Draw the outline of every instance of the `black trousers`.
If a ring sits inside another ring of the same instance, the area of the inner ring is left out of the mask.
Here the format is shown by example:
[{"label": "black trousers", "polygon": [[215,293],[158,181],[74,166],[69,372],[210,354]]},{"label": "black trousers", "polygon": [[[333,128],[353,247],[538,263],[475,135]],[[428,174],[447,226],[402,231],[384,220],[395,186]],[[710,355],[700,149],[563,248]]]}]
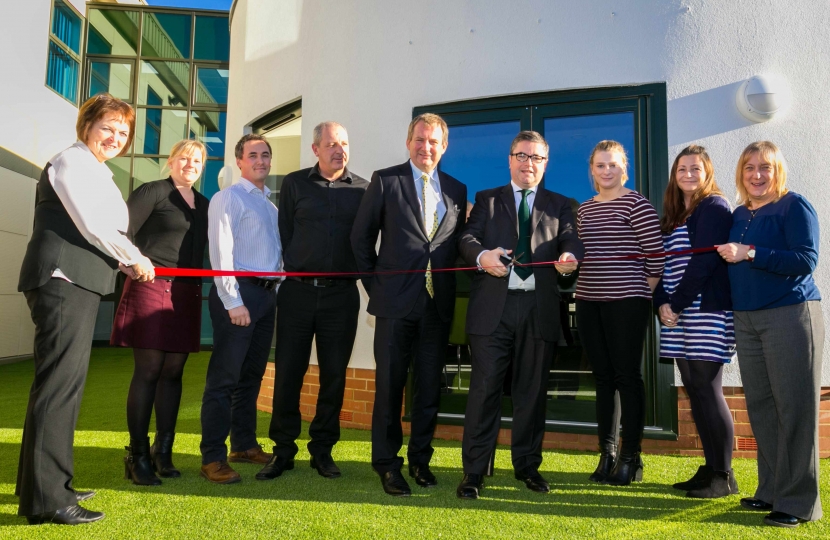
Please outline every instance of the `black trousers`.
[{"label": "black trousers", "polygon": [[258,445],[256,434],[256,403],[269,356],[275,321],[276,293],[247,282],[239,282],[239,289],[242,299],[250,314],[251,324],[247,327],[232,325],[227,311],[218,296],[215,284],[210,288],[209,307],[213,328],[214,345],[208,368],[201,412],[202,438],[200,446],[203,464],[226,460],[227,456],[226,439],[230,433],[232,451],[245,451]]},{"label": "black trousers", "polygon": [[509,292],[498,327],[490,336],[470,335],[472,363],[471,379],[465,416],[462,455],[464,472],[485,475],[488,470],[491,455],[496,443],[501,419],[501,402],[504,381],[512,359],[512,378],[511,391],[513,406],[513,418],[511,448],[513,468],[517,471],[530,467],[537,470],[542,462],[542,445],[545,427],[547,388],[551,366],[557,344],[542,340],[539,327],[536,292]]},{"label": "black trousers", "polygon": [[576,314],[580,339],[591,363],[596,385],[596,409],[600,447],[614,445],[616,436],[615,417],[615,392],[618,391],[621,406],[622,434],[621,452],[629,454],[640,452],[645,420],[645,387],[642,374],[642,357],[645,335],[651,315],[651,301],[644,298],[628,298],[608,302],[576,300]]},{"label": "black trousers", "polygon": [[347,369],[353,348],[357,326],[360,300],[356,282],[352,280],[343,280],[330,287],[316,287],[310,284],[289,280],[281,284],[277,299],[277,333],[273,411],[268,435],[275,442],[274,454],[292,459],[299,450],[295,442],[301,431],[301,416],[299,403],[303,380],[309,364],[312,342],[316,338],[316,344],[320,386],[314,418],[309,429],[310,441],[307,449],[312,456],[330,452],[341,436],[339,417],[343,401]]},{"label": "black trousers", "polygon": [[413,372],[413,391],[410,440],[407,451],[407,458],[410,465],[425,465],[429,463],[434,451],[431,444],[436,424],[440,397],[441,379],[449,338],[449,322],[441,320],[434,301],[423,288],[411,313],[401,319],[377,318],[374,339],[374,352],[376,364],[376,390],[372,421],[372,465],[376,472],[383,474],[391,470],[399,470],[403,464],[403,459],[397,455],[403,443],[402,425],[400,420],[402,401],[410,364]]},{"label": "black trousers", "polygon": [[78,504],[72,484],[74,474],[73,453],[74,433],[86,379],[96,316],[101,296],[64,280],[53,278],[41,287],[24,293],[35,325],[34,354],[35,377],[30,393],[22,440],[16,490],[19,497],[19,516],[31,516]]}]

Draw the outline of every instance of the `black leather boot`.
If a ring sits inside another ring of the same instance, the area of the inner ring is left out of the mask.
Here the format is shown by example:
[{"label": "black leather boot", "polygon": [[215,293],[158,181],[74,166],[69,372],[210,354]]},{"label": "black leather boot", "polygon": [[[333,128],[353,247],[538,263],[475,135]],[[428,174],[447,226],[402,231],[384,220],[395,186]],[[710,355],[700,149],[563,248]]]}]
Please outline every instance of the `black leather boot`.
[{"label": "black leather boot", "polygon": [[602,483],[608,476],[612,470],[615,464],[616,454],[616,445],[608,445],[610,446],[600,448],[600,456],[599,463],[595,471],[590,475],[589,480],[595,482]]},{"label": "black leather boot", "polygon": [[623,486],[628,485],[635,480],[637,482],[642,481],[643,470],[644,466],[639,452],[628,454],[622,453],[618,458],[612,470],[609,474],[605,481],[606,484]]},{"label": "black leather boot", "polygon": [[687,491],[694,490],[707,486],[711,481],[711,477],[715,470],[709,465],[701,465],[693,477],[686,481],[673,484],[672,487],[682,491]]},{"label": "black leather boot", "polygon": [[159,477],[166,478],[177,478],[181,476],[180,471],[172,464],[172,449],[175,433],[156,433],[155,439],[150,451],[150,456],[156,473]]},{"label": "black leather boot", "polygon": [[149,436],[142,439],[130,439],[130,446],[124,447],[129,454],[124,458],[125,468],[125,478],[130,480],[137,485],[147,485],[151,486],[160,485],[161,481],[154,473],[150,459]]}]

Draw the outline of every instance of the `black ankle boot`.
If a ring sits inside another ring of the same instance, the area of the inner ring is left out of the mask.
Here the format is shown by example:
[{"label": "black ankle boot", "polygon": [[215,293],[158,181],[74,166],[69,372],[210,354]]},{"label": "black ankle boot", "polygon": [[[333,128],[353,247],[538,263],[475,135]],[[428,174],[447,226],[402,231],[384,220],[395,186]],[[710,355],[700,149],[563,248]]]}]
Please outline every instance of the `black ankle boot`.
[{"label": "black ankle boot", "polygon": [[156,433],[155,439],[150,451],[150,456],[156,473],[159,477],[166,478],[177,478],[181,476],[180,471],[172,464],[172,449],[175,433]]},{"label": "black ankle boot", "polygon": [[130,439],[130,446],[124,447],[129,454],[124,458],[125,468],[125,479],[130,479],[135,485],[160,485],[161,481],[154,473],[150,459],[149,450],[149,436],[142,439]]},{"label": "black ankle boot", "polygon": [[737,484],[734,478],[734,474],[731,470],[726,472],[720,471],[713,471],[711,475],[708,484],[697,489],[689,491],[686,495],[693,498],[720,498],[737,493]]},{"label": "black ankle boot", "polygon": [[698,489],[707,486],[711,480],[711,476],[714,472],[714,469],[708,465],[701,465],[693,477],[686,481],[673,484],[672,487],[682,491],[688,491]]},{"label": "black ankle boot", "polygon": [[601,452],[599,462],[594,472],[590,475],[589,480],[594,482],[603,483],[614,467],[616,455],[616,445],[610,445],[600,449]]},{"label": "black ankle boot", "polygon": [[642,481],[643,470],[644,466],[639,452],[628,454],[622,453],[618,458],[613,469],[609,474],[604,483],[612,485],[628,485],[633,481],[637,482]]}]

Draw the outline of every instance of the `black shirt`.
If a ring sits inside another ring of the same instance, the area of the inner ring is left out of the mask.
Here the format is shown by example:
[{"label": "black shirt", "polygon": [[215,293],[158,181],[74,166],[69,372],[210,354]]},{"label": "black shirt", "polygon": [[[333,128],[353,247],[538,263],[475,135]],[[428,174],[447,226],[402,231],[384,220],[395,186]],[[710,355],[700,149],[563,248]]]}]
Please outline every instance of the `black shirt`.
[{"label": "black shirt", "polygon": [[[205,250],[208,239],[208,211],[209,201],[205,196],[195,190],[195,209],[190,208],[175,186],[171,178],[143,184],[132,193],[127,202],[129,213],[129,223],[128,236],[145,256],[149,258],[156,267],[203,269]],[[182,281],[197,283],[201,283],[201,278],[176,278]]]},{"label": "black shirt", "polygon": [[358,208],[369,182],[346,169],[340,178],[331,182],[320,176],[318,164],[313,167],[293,172],[285,176],[280,190],[279,211],[279,230],[282,243],[285,270],[291,272],[358,272],[354,258],[349,237]]}]

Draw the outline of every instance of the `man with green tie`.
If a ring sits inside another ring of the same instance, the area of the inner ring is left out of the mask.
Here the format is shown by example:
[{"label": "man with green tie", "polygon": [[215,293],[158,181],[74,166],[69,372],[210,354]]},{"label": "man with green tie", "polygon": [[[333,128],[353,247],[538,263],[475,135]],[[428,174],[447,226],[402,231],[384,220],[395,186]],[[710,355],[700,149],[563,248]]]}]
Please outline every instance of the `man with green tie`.
[{"label": "man with green tie", "polygon": [[[472,371],[466,411],[462,453],[464,477],[457,490],[458,498],[473,499],[478,498],[496,441],[500,425],[501,397],[507,369],[512,365],[513,419],[511,449],[515,477],[533,491],[549,492],[549,484],[538,471],[541,464],[548,376],[561,330],[557,272],[566,275],[576,270],[577,262],[538,266],[530,263],[557,261],[574,261],[582,256],[583,248],[576,231],[572,208],[567,198],[540,186],[548,160],[548,144],[538,132],[522,131],[513,141],[509,155],[510,183],[505,186],[479,192],[467,225],[459,241],[459,251],[469,265],[477,264],[480,269],[472,284],[466,324],[472,350]],[[512,258],[514,264],[504,264]]]}]

